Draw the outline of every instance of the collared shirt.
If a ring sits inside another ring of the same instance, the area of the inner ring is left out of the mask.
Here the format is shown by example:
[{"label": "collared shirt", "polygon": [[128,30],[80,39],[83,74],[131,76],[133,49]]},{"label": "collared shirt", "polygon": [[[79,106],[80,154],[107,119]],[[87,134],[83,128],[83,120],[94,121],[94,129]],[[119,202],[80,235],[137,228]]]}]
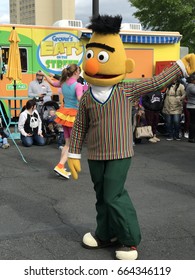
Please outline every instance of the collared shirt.
[{"label": "collared shirt", "polygon": [[32,98],[37,97],[38,97],[39,94],[45,94],[46,99],[48,99],[48,97],[50,97],[49,100],[51,100],[52,91],[49,84],[45,81],[44,81],[40,83],[36,80],[35,80],[31,82],[30,82],[28,90],[28,96]]}]

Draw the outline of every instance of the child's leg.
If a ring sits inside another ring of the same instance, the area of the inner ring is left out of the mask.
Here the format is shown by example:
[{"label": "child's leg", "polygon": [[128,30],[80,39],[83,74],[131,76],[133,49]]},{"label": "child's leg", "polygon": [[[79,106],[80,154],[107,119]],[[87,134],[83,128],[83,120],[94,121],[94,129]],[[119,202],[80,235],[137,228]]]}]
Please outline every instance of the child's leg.
[{"label": "child's leg", "polygon": [[58,143],[58,148],[62,146],[63,146],[64,138],[64,133],[63,132],[59,132],[58,135],[58,141],[57,145]]},{"label": "child's leg", "polygon": [[6,144],[8,144],[8,142],[7,138],[3,138],[3,145]]},{"label": "child's leg", "polygon": [[70,174],[70,172],[68,172],[65,170],[64,169],[65,163],[67,162],[68,156],[69,144],[70,140],[70,136],[72,128],[73,127],[67,127],[63,126],[65,141],[65,145],[62,150],[61,155],[60,161],[54,169],[55,172],[66,178],[69,178]]},{"label": "child's leg", "polygon": [[3,139],[3,143],[2,148],[4,148],[5,149],[10,147],[10,146],[6,137],[4,138]]}]

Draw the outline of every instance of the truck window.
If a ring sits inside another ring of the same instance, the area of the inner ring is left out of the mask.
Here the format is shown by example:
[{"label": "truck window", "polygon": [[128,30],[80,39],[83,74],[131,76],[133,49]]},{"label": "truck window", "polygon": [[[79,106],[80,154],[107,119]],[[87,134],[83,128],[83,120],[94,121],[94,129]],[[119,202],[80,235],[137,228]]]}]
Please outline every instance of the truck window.
[{"label": "truck window", "polygon": [[[27,72],[27,49],[23,48],[19,48],[21,61],[21,66],[22,72]],[[2,62],[5,66],[5,68],[7,68],[9,53],[9,48],[5,47],[3,47],[1,48],[2,54]]]}]

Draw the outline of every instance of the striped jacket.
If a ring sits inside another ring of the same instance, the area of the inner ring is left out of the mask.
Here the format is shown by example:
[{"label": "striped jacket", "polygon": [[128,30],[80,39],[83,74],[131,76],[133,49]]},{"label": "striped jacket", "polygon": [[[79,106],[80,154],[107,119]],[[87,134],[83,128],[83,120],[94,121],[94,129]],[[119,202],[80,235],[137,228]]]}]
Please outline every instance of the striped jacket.
[{"label": "striped jacket", "polygon": [[126,158],[133,156],[132,125],[131,119],[132,115],[132,104],[135,99],[139,99],[141,95],[153,91],[159,90],[169,84],[174,80],[182,76],[182,72],[180,68],[177,64],[175,64],[159,75],[150,79],[146,79],[132,83],[133,82],[128,83],[122,82],[113,86],[112,90],[109,97],[105,103],[99,103],[94,97],[91,88],[86,92],[84,94],[79,104],[79,108],[72,132],[69,149],[69,153],[74,154],[81,154],[82,146],[87,133],[88,160],[109,160]]}]

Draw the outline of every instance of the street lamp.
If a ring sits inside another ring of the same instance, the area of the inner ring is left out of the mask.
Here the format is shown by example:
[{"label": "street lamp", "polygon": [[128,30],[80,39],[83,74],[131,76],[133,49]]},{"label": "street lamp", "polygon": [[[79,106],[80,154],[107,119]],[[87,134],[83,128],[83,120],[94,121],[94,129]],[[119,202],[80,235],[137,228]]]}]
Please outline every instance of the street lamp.
[{"label": "street lamp", "polygon": [[92,9],[92,16],[98,16],[99,14],[99,0],[93,0]]}]

